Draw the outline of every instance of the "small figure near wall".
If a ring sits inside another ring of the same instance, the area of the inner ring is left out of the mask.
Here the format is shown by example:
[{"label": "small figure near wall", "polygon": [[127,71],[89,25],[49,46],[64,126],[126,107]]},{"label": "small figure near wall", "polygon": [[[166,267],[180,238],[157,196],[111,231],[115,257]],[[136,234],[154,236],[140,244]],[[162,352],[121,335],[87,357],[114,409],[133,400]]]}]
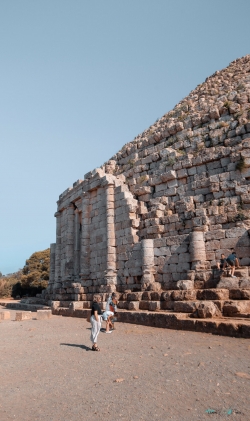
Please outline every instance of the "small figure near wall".
[{"label": "small figure near wall", "polygon": [[223,270],[225,268],[223,267],[228,267],[228,265],[226,257],[224,254],[221,254],[221,257],[220,262],[217,262],[217,267],[219,270]]},{"label": "small figure near wall", "polygon": [[224,263],[223,268],[225,268],[227,264],[231,267],[231,272],[230,276],[235,278],[234,274],[235,270],[235,267],[239,268],[239,262],[235,251],[233,251],[227,258],[225,262]]}]

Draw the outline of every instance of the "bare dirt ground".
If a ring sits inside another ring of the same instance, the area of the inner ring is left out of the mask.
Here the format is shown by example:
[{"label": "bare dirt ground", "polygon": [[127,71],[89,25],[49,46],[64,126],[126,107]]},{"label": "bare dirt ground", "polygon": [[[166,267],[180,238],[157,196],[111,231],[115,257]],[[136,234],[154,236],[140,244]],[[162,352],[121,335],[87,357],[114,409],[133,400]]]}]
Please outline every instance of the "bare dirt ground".
[{"label": "bare dirt ground", "polygon": [[[90,348],[90,325],[85,319],[69,318],[54,315],[50,320],[0,321],[0,421],[69,421],[116,420],[136,421],[169,420],[178,421],[215,420],[250,421],[250,339],[239,339],[192,332],[187,332],[116,323],[116,330],[110,335],[100,333],[98,343],[102,352],[93,352]],[[11,311],[12,320],[16,312]]]}]

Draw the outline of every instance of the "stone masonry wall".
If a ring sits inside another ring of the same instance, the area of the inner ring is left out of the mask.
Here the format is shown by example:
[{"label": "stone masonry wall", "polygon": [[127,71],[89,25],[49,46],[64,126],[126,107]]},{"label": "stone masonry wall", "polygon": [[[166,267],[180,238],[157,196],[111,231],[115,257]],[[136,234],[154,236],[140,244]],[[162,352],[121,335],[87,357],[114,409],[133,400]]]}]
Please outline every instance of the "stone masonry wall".
[{"label": "stone masonry wall", "polygon": [[81,295],[98,292],[156,289],[177,289],[177,282],[181,280],[191,280],[197,288],[214,287],[214,268],[222,253],[228,256],[235,248],[241,265],[250,265],[249,211],[250,207],[250,55],[233,62],[226,68],[208,78],[184,99],[171,111],[125,146],[99,169],[89,172],[83,181],[79,180],[59,197],[57,214],[57,239],[51,250],[53,267],[48,292],[52,298],[82,299]]}]

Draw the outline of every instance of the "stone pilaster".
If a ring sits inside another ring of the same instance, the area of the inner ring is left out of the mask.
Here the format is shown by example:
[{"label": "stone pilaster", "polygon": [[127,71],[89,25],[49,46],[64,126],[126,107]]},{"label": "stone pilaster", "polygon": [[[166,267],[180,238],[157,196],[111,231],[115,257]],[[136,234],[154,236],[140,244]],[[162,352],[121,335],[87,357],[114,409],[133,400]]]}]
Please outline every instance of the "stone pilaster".
[{"label": "stone pilaster", "polygon": [[204,236],[204,232],[196,230],[192,232],[189,247],[190,259],[192,263],[192,269],[198,269],[200,265],[204,265],[204,264],[206,260],[206,254]]},{"label": "stone pilaster", "polygon": [[83,281],[84,280],[88,280],[90,273],[90,265],[89,261],[90,257],[90,245],[89,247],[90,239],[90,231],[89,233],[90,225],[90,208],[89,210],[90,202],[90,197],[89,193],[85,193],[83,194],[82,203],[82,221],[81,244],[80,267],[80,275]]},{"label": "stone pilaster", "polygon": [[151,289],[152,284],[154,284],[154,275],[155,271],[154,266],[154,244],[153,239],[143,239],[141,243],[142,259],[142,290]]},{"label": "stone pilaster", "polygon": [[75,277],[79,278],[80,268],[80,225],[79,210],[77,209],[75,209],[74,214],[74,273]]},{"label": "stone pilaster", "polygon": [[55,281],[55,266],[56,248],[56,243],[52,243],[50,246],[50,267],[49,284],[50,286],[54,286],[53,285]]},{"label": "stone pilaster", "polygon": [[54,286],[56,289],[57,284],[61,285],[60,284],[61,280],[61,214],[60,212],[56,212],[55,214],[56,220],[56,239],[55,258],[55,281]]},{"label": "stone pilaster", "polygon": [[114,203],[114,184],[109,184],[105,186],[106,207],[107,227],[107,264],[105,276],[106,283],[111,289],[115,289],[115,285],[117,284],[116,259],[116,255],[115,232],[115,226]]},{"label": "stone pilaster", "polygon": [[66,246],[66,256],[65,273],[66,279],[72,279],[74,268],[74,221],[75,217],[74,212],[74,207],[75,206],[71,205],[67,208],[67,225]]}]

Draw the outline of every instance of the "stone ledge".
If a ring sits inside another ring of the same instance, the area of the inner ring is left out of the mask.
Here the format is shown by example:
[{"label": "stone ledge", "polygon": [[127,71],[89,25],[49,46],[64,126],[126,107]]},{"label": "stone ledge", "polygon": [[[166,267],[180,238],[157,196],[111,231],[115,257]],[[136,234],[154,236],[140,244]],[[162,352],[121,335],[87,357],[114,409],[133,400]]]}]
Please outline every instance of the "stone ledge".
[{"label": "stone ledge", "polygon": [[208,319],[193,319],[183,318],[182,314],[172,314],[144,312],[136,312],[122,311],[118,313],[118,321],[122,322],[149,326],[163,328],[194,331],[206,333],[210,333],[225,336],[239,337],[246,338],[250,338],[250,321],[234,320],[228,321],[224,319],[218,319],[214,320]]},{"label": "stone ledge", "polygon": [[[235,318],[228,320],[224,318],[218,319],[199,319],[189,318],[189,314],[176,313],[172,312],[159,312],[135,311],[120,310],[117,315],[118,322],[128,323],[163,328],[180,330],[193,331],[215,334],[225,336],[248,338],[250,338],[250,321],[237,318]],[[90,314],[90,310],[79,310],[71,311],[67,308],[60,307],[52,310],[53,315],[60,315],[70,317],[88,318]]]}]

